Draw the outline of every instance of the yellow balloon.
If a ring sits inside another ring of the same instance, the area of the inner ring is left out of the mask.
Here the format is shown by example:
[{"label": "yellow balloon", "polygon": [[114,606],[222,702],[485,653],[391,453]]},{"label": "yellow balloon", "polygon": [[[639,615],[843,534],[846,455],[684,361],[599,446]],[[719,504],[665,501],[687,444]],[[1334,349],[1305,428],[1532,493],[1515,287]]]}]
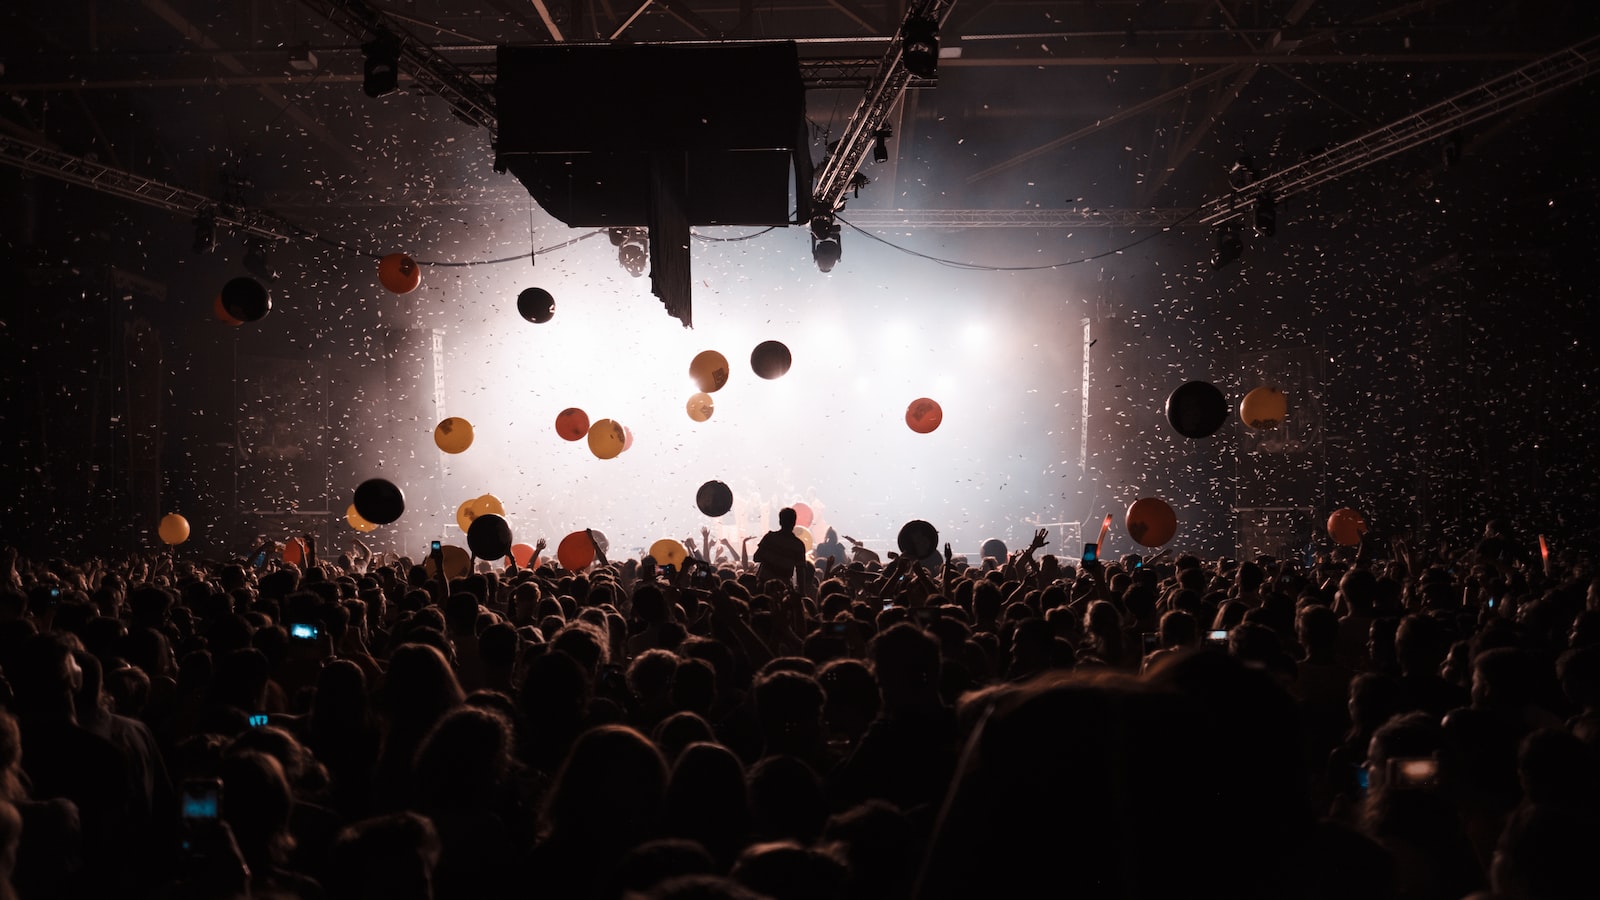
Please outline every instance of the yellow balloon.
[{"label": "yellow balloon", "polygon": [[458,417],[447,417],[439,422],[434,431],[434,440],[439,449],[448,454],[459,454],[469,448],[473,441],[474,436],[473,427],[468,420]]},{"label": "yellow balloon", "polygon": [[349,525],[358,532],[369,533],[376,530],[379,527],[374,523],[370,522],[361,517],[354,504],[351,504],[348,508],[345,517]]},{"label": "yellow balloon", "polygon": [[592,424],[587,436],[588,444],[593,455],[600,459],[611,459],[617,457],[625,448],[628,440],[622,424],[610,419],[600,419]]},{"label": "yellow balloon", "polygon": [[169,545],[177,545],[186,541],[190,534],[190,526],[185,517],[175,513],[169,513],[160,520],[158,527],[158,535],[163,542]]},{"label": "yellow balloon", "polygon": [[476,497],[462,502],[458,507],[456,515],[456,520],[459,528],[464,532],[468,531],[473,520],[477,514],[473,507],[476,501]]},{"label": "yellow balloon", "polygon": [[1240,407],[1240,416],[1246,425],[1255,429],[1275,429],[1280,427],[1286,415],[1287,407],[1286,395],[1274,388],[1263,386],[1252,390],[1242,399]]},{"label": "yellow balloon", "polygon": [[686,409],[689,418],[696,422],[703,422],[711,418],[714,410],[714,402],[709,394],[702,392],[691,396],[687,402]]},{"label": "yellow balloon", "polygon": [[664,538],[651,545],[649,555],[654,558],[658,565],[670,565],[680,569],[688,554],[685,546],[677,540]]},{"label": "yellow balloon", "polygon": [[808,527],[796,525],[793,530],[793,533],[800,538],[805,547],[806,553],[811,554],[814,550],[814,537]]},{"label": "yellow balloon", "polygon": [[473,521],[479,516],[489,514],[504,516],[505,512],[504,506],[498,498],[491,494],[485,494],[478,497],[463,501],[458,507],[456,518],[458,526],[464,532],[468,531]]},{"label": "yellow balloon", "polygon": [[689,373],[701,392],[713,393],[721,389],[727,382],[730,370],[727,358],[715,350],[705,350],[693,357]]},{"label": "yellow balloon", "polygon": [[[455,545],[445,545],[440,549],[443,560],[443,570],[445,578],[455,578],[464,577],[471,574],[471,557],[467,550]],[[425,570],[430,577],[437,574],[437,567],[431,554],[425,558],[423,565]]]}]

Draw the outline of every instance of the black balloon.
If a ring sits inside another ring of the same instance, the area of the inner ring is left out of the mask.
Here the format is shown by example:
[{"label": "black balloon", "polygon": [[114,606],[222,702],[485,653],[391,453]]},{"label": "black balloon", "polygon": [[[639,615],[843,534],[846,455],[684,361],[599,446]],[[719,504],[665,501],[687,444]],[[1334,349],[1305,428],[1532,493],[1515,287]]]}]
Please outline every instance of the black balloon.
[{"label": "black balloon", "polygon": [[254,278],[241,276],[228,281],[221,291],[221,300],[224,310],[232,317],[242,322],[255,322],[265,317],[271,309],[271,300],[267,288]]},{"label": "black balloon", "polygon": [[475,516],[467,532],[468,547],[474,557],[479,559],[496,560],[510,555],[513,541],[510,526],[503,517],[492,513]]},{"label": "black balloon", "polygon": [[696,505],[703,514],[712,517],[719,517],[725,514],[731,509],[733,502],[733,496],[730,488],[723,482],[712,480],[702,485],[697,492],[696,499]]},{"label": "black balloon", "polygon": [[1006,560],[1008,553],[1008,549],[1005,543],[1001,540],[997,538],[986,539],[981,546],[981,552],[984,558],[994,558],[1002,562]]},{"label": "black balloon", "polygon": [[1184,436],[1197,439],[1208,437],[1216,433],[1227,420],[1230,412],[1228,401],[1219,389],[1209,383],[1201,381],[1191,381],[1179,387],[1169,396],[1166,406],[1166,414],[1174,429]]},{"label": "black balloon", "polygon": [[792,362],[792,357],[788,348],[781,342],[770,340],[757,345],[751,354],[751,366],[755,373],[763,379],[776,379],[788,372]]},{"label": "black balloon", "polygon": [[520,315],[529,322],[540,324],[550,321],[553,317],[555,309],[554,298],[549,292],[541,288],[528,288],[521,292],[517,300],[517,308]]},{"label": "black balloon", "polygon": [[931,557],[936,554],[938,547],[938,533],[934,526],[924,520],[912,520],[904,525],[898,534],[897,543],[901,553],[914,559],[921,560]]},{"label": "black balloon", "polygon": [[385,479],[378,478],[365,481],[356,489],[353,500],[357,513],[366,521],[380,525],[389,524],[401,518],[405,508],[404,495],[398,487]]}]

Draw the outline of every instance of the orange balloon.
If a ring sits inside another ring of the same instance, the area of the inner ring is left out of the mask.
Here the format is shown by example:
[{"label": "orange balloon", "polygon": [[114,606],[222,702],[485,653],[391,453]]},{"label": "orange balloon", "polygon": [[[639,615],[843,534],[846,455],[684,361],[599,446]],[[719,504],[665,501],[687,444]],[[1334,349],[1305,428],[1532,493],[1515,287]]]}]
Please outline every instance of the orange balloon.
[{"label": "orange balloon", "polygon": [[299,537],[289,539],[284,545],[283,556],[284,561],[291,564],[298,565],[303,564],[306,548]]},{"label": "orange balloon", "polygon": [[434,441],[437,447],[445,453],[454,454],[462,453],[471,446],[474,438],[474,431],[470,421],[460,417],[447,417],[439,422],[434,431]]},{"label": "orange balloon", "polygon": [[1287,411],[1286,395],[1274,388],[1263,386],[1252,390],[1242,399],[1240,407],[1240,416],[1246,425],[1255,429],[1275,429],[1281,426]]},{"label": "orange balloon", "polygon": [[686,411],[689,418],[696,422],[704,422],[710,419],[714,411],[714,400],[709,394],[702,392],[691,396],[686,404]]},{"label": "orange balloon", "polygon": [[706,393],[713,393],[719,390],[727,383],[729,376],[729,364],[725,356],[715,350],[705,350],[696,355],[691,362],[689,373],[700,391]]},{"label": "orange balloon", "polygon": [[217,319],[225,324],[232,326],[238,326],[243,324],[242,321],[229,314],[223,303],[221,294],[217,294],[214,300],[213,309],[214,315]]},{"label": "orange balloon", "polygon": [[1360,513],[1350,508],[1341,508],[1333,512],[1328,519],[1327,528],[1329,534],[1338,545],[1345,546],[1354,546],[1360,543],[1367,530],[1367,524]]},{"label": "orange balloon", "polygon": [[1154,497],[1137,499],[1128,509],[1126,515],[1126,528],[1130,537],[1143,547],[1159,547],[1169,542],[1176,534],[1177,522],[1174,510],[1164,501]]},{"label": "orange balloon", "polygon": [[796,515],[796,525],[802,527],[810,527],[814,519],[814,512],[809,505],[803,502],[796,502],[790,505]]},{"label": "orange balloon", "polygon": [[394,293],[401,294],[409,293],[419,287],[421,279],[420,266],[409,256],[402,253],[394,253],[386,256],[381,260],[379,270],[379,280],[384,287]]},{"label": "orange balloon", "polygon": [[511,547],[511,554],[518,567],[526,567],[531,561],[535,553],[535,548],[531,545],[524,543],[514,543]]},{"label": "orange balloon", "polygon": [[921,434],[930,433],[939,427],[942,422],[942,409],[936,401],[928,398],[920,398],[915,400],[909,405],[905,415],[906,424],[915,432]]},{"label": "orange balloon", "polygon": [[611,459],[623,452],[627,443],[627,435],[622,424],[610,419],[602,419],[593,423],[588,431],[587,440],[593,455],[600,459]]},{"label": "orange balloon", "polygon": [[168,545],[175,546],[186,541],[190,535],[190,526],[186,518],[176,513],[170,513],[163,516],[159,522],[157,532],[161,540]]},{"label": "orange balloon", "polygon": [[586,567],[595,560],[594,545],[586,531],[575,531],[564,537],[557,547],[557,558],[563,568],[576,572]]},{"label": "orange balloon", "polygon": [[687,557],[687,551],[684,545],[675,539],[664,538],[653,543],[649,549],[649,555],[654,558],[658,565],[671,565],[675,568],[679,568]]},{"label": "orange balloon", "polygon": [[578,408],[567,408],[560,412],[556,418],[555,427],[559,436],[565,440],[570,441],[582,440],[588,433],[590,429],[590,422],[586,413]]}]

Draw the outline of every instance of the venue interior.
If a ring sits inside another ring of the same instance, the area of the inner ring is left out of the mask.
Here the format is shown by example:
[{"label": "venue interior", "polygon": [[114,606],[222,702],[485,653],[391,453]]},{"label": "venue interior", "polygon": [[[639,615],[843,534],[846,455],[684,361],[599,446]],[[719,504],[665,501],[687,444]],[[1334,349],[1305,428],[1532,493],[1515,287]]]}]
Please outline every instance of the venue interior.
[{"label": "venue interior", "polygon": [[[25,1],[0,40],[0,252],[7,263],[0,322],[5,542],[41,556],[60,548],[150,549],[162,514],[180,512],[194,528],[184,553],[219,556],[294,534],[420,555],[431,539],[462,545],[461,508],[490,493],[522,542],[593,527],[630,556],[663,537],[760,535],[797,501],[824,527],[889,551],[903,522],[922,519],[969,556],[991,537],[1021,547],[1038,527],[1071,554],[1113,513],[1109,555],[1138,549],[1120,523],[1133,500],[1160,497],[1177,512],[1176,549],[1210,555],[1286,554],[1329,540],[1323,524],[1335,509],[1359,510],[1374,535],[1464,543],[1492,516],[1571,545],[1597,536],[1596,208],[1600,6],[1583,0],[739,0],[126,0]],[[1216,386],[1229,414],[1203,437],[1179,432],[1168,401],[1189,381]],[[381,477],[405,492],[405,515],[364,535],[347,521],[356,486]],[[609,459],[555,427],[565,409],[623,425],[627,449]],[[1261,387],[1283,393],[1282,420],[1247,423],[1240,402]],[[714,479],[732,488],[733,509],[713,519],[696,508],[696,488]],[[757,374],[751,353],[771,340],[790,351],[788,370]],[[470,422],[471,446],[448,454],[435,441],[445,418]],[[690,364],[706,350],[726,360],[707,402]],[[907,411],[923,397],[938,402],[938,427],[910,427]]]}]

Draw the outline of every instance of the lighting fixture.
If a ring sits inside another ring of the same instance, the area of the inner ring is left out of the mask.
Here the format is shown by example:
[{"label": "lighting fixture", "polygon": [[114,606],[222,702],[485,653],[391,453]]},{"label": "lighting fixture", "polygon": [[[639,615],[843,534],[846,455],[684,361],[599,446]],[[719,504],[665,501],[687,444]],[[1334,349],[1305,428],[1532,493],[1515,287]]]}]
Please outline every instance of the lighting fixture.
[{"label": "lighting fixture", "polygon": [[886,143],[886,139],[892,136],[892,130],[885,128],[874,132],[873,158],[876,163],[886,163],[889,158],[889,152]]},{"label": "lighting fixture", "polygon": [[1216,247],[1211,261],[1212,270],[1219,270],[1233,263],[1239,259],[1243,251],[1243,245],[1239,233],[1238,225],[1231,221],[1219,225],[1216,232]]},{"label": "lighting fixture", "polygon": [[935,19],[927,17],[915,17],[907,20],[902,27],[900,35],[902,59],[905,67],[912,75],[925,79],[934,79],[937,75],[939,48],[938,43],[939,25]]},{"label": "lighting fixture", "polygon": [[377,98],[396,91],[398,87],[400,45],[393,35],[383,32],[361,47],[365,57],[363,69],[363,89],[368,97]]},{"label": "lighting fixture", "polygon": [[841,228],[831,216],[820,215],[813,218],[811,222],[813,259],[822,273],[829,273],[842,256],[841,239]]},{"label": "lighting fixture", "polygon": [[611,243],[618,248],[618,261],[629,274],[636,278],[644,275],[648,265],[648,233],[646,229],[635,227],[619,227],[608,230]]},{"label": "lighting fixture", "polygon": [[1276,226],[1276,211],[1274,199],[1270,193],[1264,192],[1257,198],[1253,212],[1253,224],[1255,232],[1259,235],[1269,238],[1275,234]]}]

